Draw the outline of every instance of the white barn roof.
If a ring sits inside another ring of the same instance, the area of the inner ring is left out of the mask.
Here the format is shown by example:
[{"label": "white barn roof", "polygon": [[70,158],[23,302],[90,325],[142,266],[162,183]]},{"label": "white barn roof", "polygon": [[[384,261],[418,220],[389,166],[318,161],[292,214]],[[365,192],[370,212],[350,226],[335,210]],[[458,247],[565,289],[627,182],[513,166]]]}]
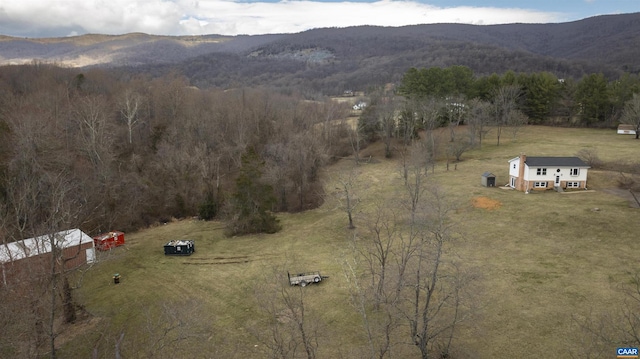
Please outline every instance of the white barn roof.
[{"label": "white barn roof", "polygon": [[[34,256],[51,252],[51,245],[50,234],[37,237],[31,238],[5,244],[0,244],[0,264]],[[61,249],[72,247],[93,241],[93,239],[85,233],[78,229],[72,229],[68,230],[62,231],[53,234],[56,246]]]}]

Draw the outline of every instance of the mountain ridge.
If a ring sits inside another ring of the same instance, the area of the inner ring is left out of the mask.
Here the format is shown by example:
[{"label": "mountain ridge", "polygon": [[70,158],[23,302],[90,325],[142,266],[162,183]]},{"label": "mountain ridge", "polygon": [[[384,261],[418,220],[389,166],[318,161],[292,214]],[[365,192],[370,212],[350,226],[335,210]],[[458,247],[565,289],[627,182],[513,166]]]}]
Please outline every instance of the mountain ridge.
[{"label": "mountain ridge", "polygon": [[[365,26],[314,29],[292,34],[236,35],[161,36],[138,33],[119,35],[90,34],[67,38],[29,39],[0,36],[0,65],[29,63],[39,61],[71,67],[118,67],[126,71],[158,73],[176,71],[185,74],[197,86],[257,85],[294,86],[304,84],[320,89],[354,88],[396,81],[409,67],[421,67],[461,65],[470,67],[477,74],[501,73],[506,71],[529,72],[550,71],[561,77],[580,77],[597,71],[612,79],[624,72],[640,74],[640,20],[640,13],[605,15],[564,23],[484,25],[456,24],[428,24],[397,27]],[[365,80],[375,74],[376,79]]]}]

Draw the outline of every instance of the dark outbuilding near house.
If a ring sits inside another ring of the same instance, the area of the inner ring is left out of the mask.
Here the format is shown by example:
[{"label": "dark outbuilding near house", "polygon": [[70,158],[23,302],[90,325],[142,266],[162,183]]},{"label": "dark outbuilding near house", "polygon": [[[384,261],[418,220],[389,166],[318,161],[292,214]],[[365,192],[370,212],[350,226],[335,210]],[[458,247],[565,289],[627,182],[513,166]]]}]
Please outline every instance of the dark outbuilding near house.
[{"label": "dark outbuilding near house", "polygon": [[195,245],[194,240],[173,240],[164,245],[164,251],[165,255],[184,255],[188,256],[195,252]]},{"label": "dark outbuilding near house", "polygon": [[484,172],[486,173],[483,173],[481,180],[482,185],[486,187],[495,187],[496,183],[496,176],[493,174],[489,172]]}]

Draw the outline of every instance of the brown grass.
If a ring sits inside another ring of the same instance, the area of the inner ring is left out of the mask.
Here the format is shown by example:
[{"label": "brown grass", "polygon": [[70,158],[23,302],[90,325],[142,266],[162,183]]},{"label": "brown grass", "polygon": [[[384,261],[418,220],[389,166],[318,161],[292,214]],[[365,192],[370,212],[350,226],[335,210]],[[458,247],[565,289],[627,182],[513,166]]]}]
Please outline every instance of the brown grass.
[{"label": "brown grass", "polygon": [[480,208],[484,209],[491,210],[499,209],[502,205],[500,201],[492,199],[488,197],[484,196],[479,196],[481,197],[474,197],[472,200],[472,205],[476,208]]},{"label": "brown grass", "polygon": [[[596,149],[602,161],[633,161],[638,152],[638,142],[609,130],[528,127],[514,139],[502,137],[499,148],[493,138],[486,139],[482,148],[464,154],[455,170],[440,163],[427,179],[441,186],[459,209],[453,216],[457,229],[464,234],[454,249],[464,268],[478,274],[473,293],[480,308],[472,319],[461,326],[453,347],[476,358],[512,357],[517,358],[567,357],[569,348],[577,346],[572,318],[607,312],[617,308],[623,299],[617,288],[628,279],[627,272],[635,269],[640,252],[638,210],[630,207],[627,200],[604,191],[615,186],[617,177],[608,171],[591,170],[588,185],[592,192],[568,196],[549,191],[526,194],[481,186],[481,174],[487,171],[494,172],[498,186],[508,181],[508,160],[523,152],[531,156],[570,156],[583,148]],[[347,229],[347,217],[338,204],[335,182],[340,173],[353,169],[353,161],[343,159],[323,172],[327,197],[321,208],[302,213],[278,215],[284,228],[278,234],[225,238],[218,223],[185,220],[127,235],[127,244],[88,271],[77,297],[93,315],[102,318],[99,330],[89,332],[68,343],[60,354],[65,357],[90,357],[93,346],[98,343],[101,357],[112,357],[114,339],[121,330],[126,329],[126,355],[136,357],[135,347],[144,347],[144,309],[157,307],[165,302],[198,301],[201,306],[194,315],[210,324],[206,339],[189,343],[189,354],[200,357],[265,358],[264,348],[250,331],[265,330],[266,322],[255,289],[265,283],[287,286],[286,282],[273,282],[273,272],[318,270],[331,277],[320,284],[306,287],[307,314],[323,324],[318,358],[358,357],[363,341],[362,321],[351,305],[349,284],[344,275],[344,260],[350,258],[349,244],[354,232]],[[354,189],[361,200],[357,213],[369,212],[377,200],[394,198],[403,185],[397,159],[384,159],[380,143],[366,148],[366,152],[379,160],[358,167],[359,175]],[[161,247],[166,241],[179,238],[195,239],[197,252],[191,257],[164,257]],[[397,356],[414,357],[415,347],[403,345]],[[357,215],[355,233],[366,227],[366,216]],[[123,276],[121,284],[113,285],[111,275],[117,272]]]}]

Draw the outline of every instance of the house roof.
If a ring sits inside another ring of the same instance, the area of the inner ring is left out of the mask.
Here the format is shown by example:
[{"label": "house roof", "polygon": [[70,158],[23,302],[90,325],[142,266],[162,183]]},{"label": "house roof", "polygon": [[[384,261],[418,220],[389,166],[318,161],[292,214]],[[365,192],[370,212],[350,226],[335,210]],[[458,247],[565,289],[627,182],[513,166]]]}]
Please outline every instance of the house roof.
[{"label": "house roof", "polygon": [[618,127],[619,130],[634,130],[636,129],[635,125],[629,124],[620,124]]},{"label": "house roof", "polygon": [[591,167],[588,165],[578,157],[526,157],[525,162],[526,165],[531,167],[546,166],[572,167],[587,167],[585,168]]},{"label": "house roof", "polygon": [[[51,235],[44,235],[37,237],[31,238],[5,244],[0,244],[0,264],[34,256],[51,252]],[[90,242],[93,243],[93,239],[85,233],[78,229],[70,229],[52,234],[57,247],[63,249]]]}]

